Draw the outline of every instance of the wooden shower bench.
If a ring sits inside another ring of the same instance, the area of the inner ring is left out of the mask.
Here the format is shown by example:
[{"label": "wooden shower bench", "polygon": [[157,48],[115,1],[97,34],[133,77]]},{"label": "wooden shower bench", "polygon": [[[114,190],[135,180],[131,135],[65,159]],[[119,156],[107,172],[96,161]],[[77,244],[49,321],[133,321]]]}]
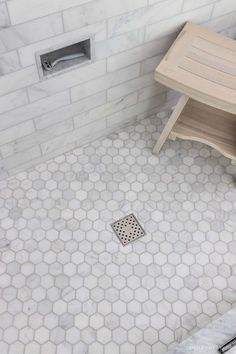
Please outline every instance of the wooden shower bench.
[{"label": "wooden shower bench", "polygon": [[207,144],[214,148],[230,159],[236,165],[236,41],[226,37],[209,31],[195,24],[188,22],[183,29],[157,68],[155,74],[155,79],[161,83],[181,93],[182,94],[160,137],[153,150],[153,154],[158,154],[162,147],[168,137],[174,140],[177,138],[193,140]]}]

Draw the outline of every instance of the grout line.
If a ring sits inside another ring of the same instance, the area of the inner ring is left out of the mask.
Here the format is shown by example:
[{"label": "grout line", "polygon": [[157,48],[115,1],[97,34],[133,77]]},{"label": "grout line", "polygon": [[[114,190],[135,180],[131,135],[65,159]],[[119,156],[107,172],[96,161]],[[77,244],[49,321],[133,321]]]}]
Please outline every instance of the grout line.
[{"label": "grout line", "polygon": [[[94,138],[88,136],[82,139],[80,145],[79,143],[75,141],[75,146],[73,147],[72,148],[70,144],[64,147],[62,147],[63,151],[65,147],[65,151],[63,152],[60,151],[60,148],[51,152],[48,154],[40,156],[26,162],[21,166],[12,167],[7,171],[6,172],[8,175],[10,177],[16,173],[16,171],[22,171],[26,169],[28,171],[32,170],[36,165],[46,162],[48,163],[49,162],[58,156],[59,156],[68,152],[78,147],[89,144],[92,141],[94,141]],[[122,124],[123,125],[117,126],[107,127],[107,129],[104,136],[104,132],[101,132],[95,139],[96,140],[100,139],[103,137],[109,135],[107,134],[117,133],[121,131],[126,127],[127,127],[133,124],[137,120],[144,119],[143,116],[146,113],[142,113],[139,115],[131,116],[129,121]],[[165,107],[166,102],[155,108],[158,109],[163,109],[160,107]],[[153,112],[151,113],[147,112],[147,118],[151,116],[153,116]],[[28,167],[24,167],[26,166],[32,163],[32,166]],[[70,147],[67,151],[67,146],[69,147],[70,145]],[[154,111],[155,107],[152,109]],[[140,116],[140,119],[137,118]],[[107,120],[107,117],[104,118]]]},{"label": "grout line", "polygon": [[65,29],[65,25],[64,20],[63,11],[60,11],[60,17],[61,19],[63,32],[61,33],[67,33],[67,31]]},{"label": "grout line", "polygon": [[[39,19],[54,15],[59,13],[63,13],[64,15],[64,12],[70,11],[73,9],[77,9],[85,7],[89,4],[94,3],[94,6],[98,6],[96,5],[95,5],[97,0],[88,0],[88,1],[84,3],[79,5],[75,5],[64,9],[62,8],[59,10],[51,12],[48,13],[39,17],[35,17],[28,20],[17,23],[12,24],[12,26],[16,26],[29,23]],[[130,9],[125,12],[122,11],[113,16],[108,17],[107,19],[111,19],[117,17],[117,16],[121,16],[127,13],[128,12],[132,12],[133,10],[134,9]],[[135,8],[135,10],[141,9],[145,9],[147,6],[147,4]],[[106,20],[106,18],[102,18],[104,19],[100,19],[93,23],[98,23],[98,22]],[[164,0],[163,0],[161,1],[166,1]],[[66,32],[71,32],[69,31],[68,31]],[[9,8],[8,11],[9,13]]]},{"label": "grout line", "polygon": [[212,6],[212,8],[209,21],[212,19],[214,19],[213,15],[216,3],[213,3]]},{"label": "grout line", "polygon": [[8,17],[7,20],[9,21],[9,25],[12,26],[12,24],[11,20],[8,6],[8,2],[6,2],[8,1],[4,2],[3,1],[2,6],[5,5],[7,16]]}]

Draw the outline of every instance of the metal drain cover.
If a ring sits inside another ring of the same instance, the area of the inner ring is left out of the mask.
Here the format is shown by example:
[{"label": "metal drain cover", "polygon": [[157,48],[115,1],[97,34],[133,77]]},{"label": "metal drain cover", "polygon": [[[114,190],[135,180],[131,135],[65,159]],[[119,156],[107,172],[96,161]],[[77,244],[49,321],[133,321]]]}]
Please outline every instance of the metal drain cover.
[{"label": "metal drain cover", "polygon": [[134,215],[135,214],[131,214],[111,224],[111,226],[115,233],[118,238],[122,244],[124,246],[136,240],[145,235],[145,233],[143,229]]}]

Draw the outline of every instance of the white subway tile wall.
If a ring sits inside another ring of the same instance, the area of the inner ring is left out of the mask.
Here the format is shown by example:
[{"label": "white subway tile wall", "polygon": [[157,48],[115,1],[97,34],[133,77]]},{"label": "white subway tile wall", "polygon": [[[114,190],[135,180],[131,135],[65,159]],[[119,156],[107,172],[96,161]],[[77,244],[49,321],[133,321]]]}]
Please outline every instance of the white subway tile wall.
[{"label": "white subway tile wall", "polygon": [[[7,0],[0,0],[0,179],[60,154],[127,124],[156,112],[160,109],[174,104],[177,96],[153,80],[153,72],[181,28],[188,20],[202,24],[215,31],[221,32],[233,38],[236,34],[236,0],[112,0]],[[92,34],[95,39],[95,61],[89,65],[40,81],[35,59],[35,52],[46,49],[57,44],[62,44]]]}]

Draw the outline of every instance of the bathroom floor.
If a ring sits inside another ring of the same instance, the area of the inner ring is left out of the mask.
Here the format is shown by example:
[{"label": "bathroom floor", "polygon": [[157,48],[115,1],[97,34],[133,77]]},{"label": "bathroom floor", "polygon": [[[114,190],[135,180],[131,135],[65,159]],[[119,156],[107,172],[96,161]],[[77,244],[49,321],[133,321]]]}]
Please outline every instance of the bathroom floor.
[{"label": "bathroom floor", "polygon": [[[166,112],[142,121],[117,133],[54,159],[0,183],[0,275],[0,353],[5,354],[119,354],[162,354],[186,337],[227,311],[236,304],[236,169],[228,160],[212,149],[199,143],[178,140],[167,142],[159,156],[153,156],[151,150],[165,121]],[[130,245],[123,247],[109,224],[133,212],[145,230],[146,235]]]}]

